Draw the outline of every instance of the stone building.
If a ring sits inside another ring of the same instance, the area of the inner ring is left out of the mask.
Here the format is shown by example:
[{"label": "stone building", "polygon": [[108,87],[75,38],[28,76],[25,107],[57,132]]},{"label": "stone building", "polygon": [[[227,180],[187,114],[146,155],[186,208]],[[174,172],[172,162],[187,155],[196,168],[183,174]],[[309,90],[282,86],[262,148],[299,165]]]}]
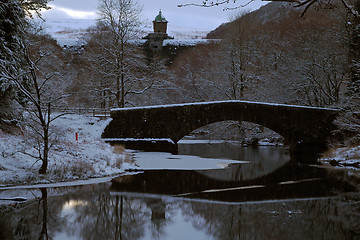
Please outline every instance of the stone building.
[{"label": "stone building", "polygon": [[175,39],[167,34],[167,24],[168,22],[159,10],[159,13],[155,18],[153,22],[153,31],[143,38],[147,42],[142,43],[146,56],[147,62],[149,65],[154,63],[158,63],[158,61],[164,61],[165,66],[170,66],[174,61],[176,57],[182,54],[182,52],[188,49],[200,45],[209,44],[215,44],[219,40],[203,39],[184,39],[172,40]]},{"label": "stone building", "polygon": [[160,10],[158,15],[156,16],[154,22],[153,20],[153,25],[154,33],[162,33],[167,34],[167,25],[168,21],[163,16],[161,10]]},{"label": "stone building", "polygon": [[143,39],[147,39],[148,45],[151,51],[155,52],[159,52],[162,48],[163,42],[166,39],[173,39],[172,37],[168,36],[167,31],[167,24],[168,22],[163,15],[161,11],[159,11],[159,13],[155,18],[153,22],[153,28],[154,32],[149,34]]}]

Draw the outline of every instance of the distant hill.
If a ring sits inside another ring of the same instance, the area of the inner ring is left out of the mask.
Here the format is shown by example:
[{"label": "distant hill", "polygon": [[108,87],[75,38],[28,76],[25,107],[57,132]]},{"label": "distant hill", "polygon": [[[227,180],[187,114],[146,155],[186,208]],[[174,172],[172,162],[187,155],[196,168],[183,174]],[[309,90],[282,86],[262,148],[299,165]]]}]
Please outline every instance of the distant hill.
[{"label": "distant hill", "polygon": [[[46,21],[43,25],[44,31],[52,36],[57,41],[60,46],[68,45],[69,46],[75,45],[83,43],[83,41],[81,41],[86,33],[86,29],[95,25],[97,20],[91,19],[46,19]],[[188,28],[169,24],[168,29],[168,34],[178,40],[189,39],[200,39],[205,38],[208,32],[209,31],[195,28]],[[152,26],[148,25],[143,28],[142,31],[143,33],[139,36],[146,36],[148,33],[153,31]]]},{"label": "distant hill", "polygon": [[[289,20],[295,16],[298,20],[304,8],[300,7],[295,7],[296,3],[275,2],[271,2],[264,6],[263,6],[257,10],[250,13],[246,14],[246,17],[249,18],[252,23],[256,23],[260,25],[263,25],[270,22],[274,23],[275,22],[280,22]],[[219,27],[207,34],[206,39],[220,39],[222,38],[241,20],[239,19],[234,20],[234,21],[222,24]],[[304,19],[312,15],[314,11],[318,9],[310,8],[307,15],[300,19]]]}]

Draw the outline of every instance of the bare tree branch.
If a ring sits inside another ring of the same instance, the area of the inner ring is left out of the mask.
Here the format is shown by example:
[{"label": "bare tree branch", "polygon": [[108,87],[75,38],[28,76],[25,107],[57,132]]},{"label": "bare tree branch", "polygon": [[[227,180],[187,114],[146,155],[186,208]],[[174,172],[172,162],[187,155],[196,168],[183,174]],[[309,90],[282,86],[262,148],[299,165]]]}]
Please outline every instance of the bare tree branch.
[{"label": "bare tree branch", "polygon": [[[238,4],[236,3],[240,2],[240,0],[219,0],[213,1],[207,0],[203,0],[202,3],[193,3],[179,4],[178,7],[196,6],[197,7],[215,7],[223,5],[234,4],[238,5],[231,7],[226,7],[222,10],[233,10],[247,6],[255,0],[246,0],[244,4]],[[303,1],[299,0],[271,0],[274,2],[281,2],[296,3],[298,4],[294,7],[300,7],[305,6],[305,7],[301,15],[302,17],[306,13],[309,8],[315,3],[323,4],[323,0],[307,0]],[[345,7],[349,10],[351,14],[357,18],[360,18],[360,13],[357,11],[355,9],[349,2],[345,0],[341,0],[341,1]],[[334,0],[327,0],[327,4],[329,4]],[[264,0],[262,1],[266,1],[268,0]]]}]

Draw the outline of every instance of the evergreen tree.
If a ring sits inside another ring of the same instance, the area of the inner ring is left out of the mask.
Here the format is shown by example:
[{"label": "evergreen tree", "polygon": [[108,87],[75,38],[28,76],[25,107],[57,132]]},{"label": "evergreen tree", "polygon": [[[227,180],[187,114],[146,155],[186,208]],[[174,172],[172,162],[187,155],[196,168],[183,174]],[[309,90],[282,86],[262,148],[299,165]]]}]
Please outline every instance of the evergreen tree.
[{"label": "evergreen tree", "polygon": [[21,53],[23,52],[24,40],[25,14],[19,1],[15,0],[1,0],[0,5],[0,13],[1,17],[0,22],[0,104],[1,108],[0,117],[1,124],[3,118],[8,118],[12,115],[10,107],[15,97],[13,85],[7,78],[6,73],[16,74],[20,68],[22,60]]},{"label": "evergreen tree", "polygon": [[0,128],[6,119],[13,118],[14,112],[12,105],[17,99],[16,91],[13,82],[9,80],[8,74],[17,75],[22,67],[24,60],[26,31],[28,24],[26,16],[30,17],[34,14],[39,15],[40,9],[47,9],[47,2],[50,0],[0,0],[0,80]]}]

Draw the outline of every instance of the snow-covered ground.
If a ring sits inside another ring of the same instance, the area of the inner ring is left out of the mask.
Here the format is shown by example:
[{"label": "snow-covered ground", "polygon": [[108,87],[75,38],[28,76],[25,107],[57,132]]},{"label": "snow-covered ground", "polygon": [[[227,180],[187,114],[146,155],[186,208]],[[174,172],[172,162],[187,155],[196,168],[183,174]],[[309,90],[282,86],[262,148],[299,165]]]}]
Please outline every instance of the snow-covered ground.
[{"label": "snow-covered ground", "polygon": [[[58,43],[61,46],[67,45],[68,46],[80,45],[84,43],[84,36],[87,34],[86,31],[89,27],[95,26],[97,20],[91,19],[62,19],[50,18],[41,23],[45,32],[51,35]],[[196,43],[196,39],[200,43],[205,42],[200,39],[205,37],[209,31],[201,29],[184,27],[170,24],[168,26],[168,34],[173,37],[178,41],[181,40],[188,40],[183,43],[185,44]],[[145,25],[145,27],[140,31],[142,32],[139,37],[139,41],[149,33],[153,31],[151,23]]]},{"label": "snow-covered ground", "polygon": [[[38,183],[48,183],[115,175],[124,172],[124,169],[132,168],[134,165],[130,163],[130,158],[129,153],[120,148],[115,148],[101,140],[101,133],[109,121],[93,117],[72,114],[63,116],[54,122],[54,126],[57,130],[56,134],[58,137],[57,143],[53,146],[50,152],[48,174],[39,176],[38,171],[42,163],[25,154],[23,152],[36,154],[36,150],[29,144],[26,131],[13,135],[1,133],[0,140],[0,186],[13,185],[26,185]],[[78,133],[78,143],[76,140],[76,133]]]},{"label": "snow-covered ground", "polygon": [[[143,169],[190,169],[207,169],[222,168],[234,162],[233,160],[217,159],[204,159],[199,157],[191,156],[172,155],[167,153],[151,153],[137,152],[121,149],[121,147],[113,147],[106,143],[101,138],[101,133],[110,120],[100,120],[99,118],[73,114],[69,114],[62,117],[55,121],[54,125],[57,129],[58,141],[51,150],[48,172],[45,176],[37,174],[41,164],[42,163],[23,153],[35,153],[35,149],[29,144],[26,131],[11,135],[5,133],[1,133],[0,138],[0,189],[6,186],[17,185],[44,184],[117,175],[124,173],[126,169],[138,168]],[[348,167],[359,169],[360,157],[360,145],[355,147],[339,148],[334,149],[325,154],[321,160],[335,166]],[[76,140],[76,133],[78,133],[78,143]]]},{"label": "snow-covered ground", "polygon": [[50,34],[53,38],[57,40],[58,44],[61,46],[65,45],[70,46],[80,45],[84,43],[83,39],[86,34],[86,30],[90,27],[95,25],[96,21],[93,19],[46,19],[46,21],[42,23],[43,28],[46,33]]},{"label": "snow-covered ground", "polygon": [[[194,156],[173,155],[169,153],[151,153],[128,150],[125,150],[120,147],[112,147],[101,138],[101,133],[111,119],[105,120],[101,120],[96,117],[92,117],[74,114],[69,114],[61,117],[52,123],[57,130],[56,134],[58,138],[56,143],[50,151],[48,173],[44,175],[38,174],[41,163],[23,152],[36,154],[36,150],[30,144],[29,137],[26,131],[10,134],[0,133],[0,189],[4,189],[13,185],[26,185],[29,187],[34,184],[45,184],[50,187],[55,183],[60,182],[77,181],[74,183],[63,183],[62,185],[66,186],[75,184],[78,185],[89,183],[93,183],[93,181],[79,182],[80,179],[99,178],[106,176],[113,176],[118,174],[122,174],[128,169],[140,168],[141,169],[210,169],[223,168],[232,163],[239,163],[239,161],[228,160],[224,159],[205,159],[200,157]],[[109,178],[101,178],[105,181],[109,181]],[[76,132],[78,136],[78,141],[76,141]]]}]

